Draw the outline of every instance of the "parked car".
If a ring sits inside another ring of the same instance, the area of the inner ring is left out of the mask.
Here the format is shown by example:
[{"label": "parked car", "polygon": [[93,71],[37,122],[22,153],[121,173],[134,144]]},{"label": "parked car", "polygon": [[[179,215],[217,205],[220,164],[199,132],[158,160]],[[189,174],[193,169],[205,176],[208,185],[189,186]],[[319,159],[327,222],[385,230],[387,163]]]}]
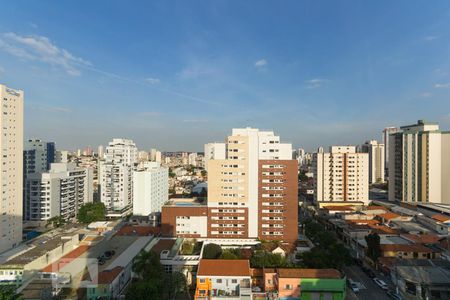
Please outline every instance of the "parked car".
[{"label": "parked car", "polygon": [[107,258],[107,260],[111,258],[111,257],[115,255],[115,251],[113,250],[108,251],[110,250],[106,251],[105,251],[103,255],[106,260]]},{"label": "parked car", "polygon": [[359,293],[360,290],[358,285],[354,282],[352,282],[351,284],[350,282],[350,287],[354,293]]},{"label": "parked car", "polygon": [[395,300],[403,300],[401,296],[394,291],[393,290],[389,290],[388,292],[387,290],[387,295],[391,298]]},{"label": "parked car", "polygon": [[374,282],[381,288],[384,290],[387,290],[388,289],[388,285],[382,280],[378,278],[374,277],[376,278],[373,278]]},{"label": "parked car", "polygon": [[376,277],[375,273],[369,268],[363,267],[362,269],[365,274],[369,277],[373,279],[374,278]]}]

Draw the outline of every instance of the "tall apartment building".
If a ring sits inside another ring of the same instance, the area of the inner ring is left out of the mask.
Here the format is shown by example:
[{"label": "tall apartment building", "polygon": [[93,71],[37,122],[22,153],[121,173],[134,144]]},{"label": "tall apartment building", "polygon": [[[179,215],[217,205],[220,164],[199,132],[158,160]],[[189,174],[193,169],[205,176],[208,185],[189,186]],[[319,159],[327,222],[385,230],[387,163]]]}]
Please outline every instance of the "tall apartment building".
[{"label": "tall apartment building", "polygon": [[383,139],[382,142],[384,143],[385,147],[385,167],[387,170],[389,163],[389,147],[390,145],[389,140],[389,136],[392,134],[400,131],[400,129],[396,127],[386,127],[383,131],[383,136],[382,134]]},{"label": "tall apartment building", "polygon": [[168,168],[162,166],[156,162],[146,162],[141,169],[133,172],[133,215],[138,215],[147,216],[153,213],[160,212],[163,205],[168,199],[168,191],[169,187],[168,183],[169,179],[168,174]]},{"label": "tall apartment building", "polygon": [[67,220],[75,218],[80,206],[93,201],[93,173],[92,169],[80,168],[73,163],[52,163],[49,172],[29,174],[25,183],[25,193],[27,200],[26,221],[44,221],[56,216],[60,216]]},{"label": "tall apartment building", "polygon": [[438,123],[430,122],[420,120],[415,124],[401,127],[401,131],[390,136],[389,187],[389,200],[394,201],[432,203],[446,203],[450,204],[450,132],[440,131]]},{"label": "tall apartment building", "polygon": [[25,142],[24,149],[24,174],[40,173],[45,172],[50,169],[50,164],[55,162],[56,155],[55,142],[46,142],[42,140],[38,139],[30,139]]},{"label": "tall apartment building", "polygon": [[175,235],[198,237],[206,233],[209,238],[227,239],[232,238],[243,238],[292,241],[297,239],[298,203],[297,161],[292,159],[292,148],[291,144],[280,143],[280,138],[271,131],[261,131],[252,128],[232,129],[232,135],[227,138],[225,158],[208,159],[208,199],[206,207],[196,206],[181,207],[176,205],[163,207],[162,221],[164,230],[172,230]]},{"label": "tall apartment building", "polygon": [[134,166],[138,159],[138,151],[136,146],[132,140],[124,139],[113,139],[106,148],[105,156],[105,160],[100,162],[99,167],[99,173],[100,195],[101,202],[105,204],[107,211],[107,215],[112,217],[117,216],[122,216],[128,213],[132,208],[133,191],[132,174]]},{"label": "tall apartment building", "polygon": [[369,161],[367,153],[356,153],[356,146],[332,146],[329,153],[324,153],[322,148],[313,155],[314,191],[314,200],[317,202],[333,202],[356,201],[368,203],[369,199],[369,190],[368,186],[369,180]]},{"label": "tall apartment building", "polygon": [[103,159],[104,157],[104,149],[103,145],[99,145],[98,148],[97,153],[98,159]]},{"label": "tall apartment building", "polygon": [[204,145],[204,158],[205,168],[207,171],[208,167],[208,161],[212,159],[225,159],[226,157],[226,144],[224,143],[220,143],[214,142],[216,143],[209,143]]},{"label": "tall apartment building", "polygon": [[0,98],[2,103],[1,107],[0,148],[2,153],[0,167],[1,180],[0,191],[1,198],[0,207],[0,253],[13,247],[19,243],[22,239],[23,190],[23,113],[24,91],[12,89],[4,85],[0,84]]},{"label": "tall apartment building", "polygon": [[368,153],[369,159],[369,184],[377,183],[381,183],[385,182],[385,145],[379,143],[375,140],[371,140],[362,145],[361,146],[361,152]]}]

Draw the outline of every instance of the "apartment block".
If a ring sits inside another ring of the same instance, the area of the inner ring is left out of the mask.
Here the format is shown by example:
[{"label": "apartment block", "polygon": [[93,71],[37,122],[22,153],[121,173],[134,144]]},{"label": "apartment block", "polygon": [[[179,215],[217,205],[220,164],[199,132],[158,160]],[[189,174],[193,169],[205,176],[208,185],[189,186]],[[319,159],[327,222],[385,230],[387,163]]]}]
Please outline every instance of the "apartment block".
[{"label": "apartment block", "polygon": [[27,221],[45,221],[56,216],[60,216],[67,220],[75,218],[79,209],[82,205],[93,201],[93,173],[92,169],[78,168],[74,163],[52,163],[49,172],[29,174],[25,183],[25,193],[27,201],[26,218]]},{"label": "apartment block", "polygon": [[147,216],[152,213],[161,212],[162,205],[168,200],[168,191],[169,187],[168,184],[168,168],[162,166],[156,162],[145,162],[142,167],[133,173],[133,215],[138,215]]},{"label": "apartment block", "polygon": [[206,171],[208,166],[208,161],[214,159],[225,159],[226,157],[226,144],[224,143],[214,142],[216,143],[209,143],[204,145],[204,155],[205,165]]},{"label": "apartment block", "polygon": [[369,158],[367,153],[356,153],[356,146],[330,146],[330,153],[324,153],[322,148],[313,155],[314,189],[314,200],[317,202],[333,202],[356,201],[368,203],[369,199],[368,185],[369,183]]},{"label": "apartment block", "polygon": [[440,131],[438,123],[430,122],[419,120],[416,124],[400,127],[401,131],[390,136],[389,187],[389,199],[393,201],[430,203],[450,203],[450,132]]},{"label": "apartment block", "polygon": [[396,127],[386,127],[383,131],[382,138],[383,138],[382,142],[384,143],[385,147],[385,167],[388,168],[389,164],[390,142],[390,138],[389,140],[390,135],[396,133],[400,131],[400,129]]},{"label": "apartment block", "polygon": [[133,190],[133,169],[138,160],[138,151],[136,146],[132,140],[124,139],[113,139],[106,148],[105,156],[105,160],[100,162],[99,167],[99,173],[100,195],[101,202],[105,204],[107,211],[107,215],[111,217],[118,217],[126,215],[132,208]]},{"label": "apartment block", "polygon": [[381,183],[385,182],[385,145],[379,143],[375,140],[371,140],[362,145],[361,146],[361,153],[368,153],[369,159],[369,184],[377,183]]},{"label": "apartment block", "polygon": [[1,109],[1,123],[0,132],[1,136],[0,143],[1,156],[0,171],[2,184],[0,186],[0,193],[1,197],[0,208],[0,253],[17,245],[22,239],[23,197],[23,120],[24,91],[12,89],[4,85],[0,84],[0,98],[2,102]]},{"label": "apartment block", "polygon": [[[227,138],[225,158],[208,159],[208,200],[206,204],[206,219],[202,218],[203,222],[198,222],[194,225],[190,220],[196,217],[204,217],[204,211],[200,210],[203,215],[195,215],[185,216],[184,213],[189,206],[193,207],[193,204],[171,206],[169,210],[181,212],[177,215],[184,218],[182,223],[167,219],[163,207],[162,224],[167,223],[168,228],[172,228],[173,235],[195,234],[185,228],[197,228],[197,234],[206,231],[208,238],[227,239],[253,239],[257,238],[275,240],[292,241],[297,239],[298,203],[297,161],[292,159],[292,148],[291,144],[280,143],[280,138],[271,131],[261,131],[251,128],[233,129],[232,135]],[[199,229],[199,224],[203,224],[208,227]]]}]

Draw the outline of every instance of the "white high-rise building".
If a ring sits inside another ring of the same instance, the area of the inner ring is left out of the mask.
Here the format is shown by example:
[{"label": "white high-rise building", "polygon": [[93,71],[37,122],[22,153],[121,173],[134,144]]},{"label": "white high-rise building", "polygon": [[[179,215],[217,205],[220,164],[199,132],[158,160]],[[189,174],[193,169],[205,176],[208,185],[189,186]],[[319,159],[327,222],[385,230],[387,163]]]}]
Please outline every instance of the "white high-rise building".
[{"label": "white high-rise building", "polygon": [[188,156],[188,164],[193,166],[197,166],[197,153],[190,153]]},{"label": "white high-rise building", "polygon": [[105,204],[107,211],[107,215],[113,217],[122,216],[126,214],[131,210],[132,206],[133,193],[132,174],[134,166],[137,162],[138,151],[133,141],[125,139],[113,139],[106,149],[105,160],[100,162],[99,169],[100,193],[101,202]]},{"label": "white high-rise building", "polygon": [[450,132],[446,132],[440,131],[438,123],[430,122],[419,120],[417,124],[401,127],[401,131],[389,136],[390,149],[389,174],[389,200],[393,201],[429,203],[443,203],[450,204]]},{"label": "white high-rise building", "polygon": [[149,153],[145,151],[139,151],[138,154],[138,161],[140,162],[149,161]]},{"label": "white high-rise building", "polygon": [[224,143],[214,142],[216,143],[208,143],[204,145],[204,163],[206,171],[208,167],[208,161],[214,159],[225,159],[226,157],[226,144]]},{"label": "white high-rise building", "polygon": [[156,159],[156,155],[157,149],[153,148],[150,150],[150,161],[155,161]]},{"label": "white high-rise building", "polygon": [[103,159],[104,157],[104,149],[103,145],[99,145],[98,148],[98,159]]},{"label": "white high-rise building", "polygon": [[75,218],[79,209],[82,205],[93,201],[93,169],[78,168],[74,163],[52,163],[49,172],[30,174],[25,182],[25,193],[27,201],[26,218],[27,221],[44,221],[56,216],[62,216],[66,221]]},{"label": "white high-rise building", "polygon": [[368,203],[369,199],[369,161],[367,153],[356,153],[356,146],[332,146],[329,153],[324,153],[322,148],[313,155],[314,191],[314,200],[317,202],[327,202],[358,201]]},{"label": "white high-rise building", "polygon": [[168,199],[168,168],[162,166],[156,162],[147,162],[143,164],[143,168],[133,172],[133,215],[139,215],[146,216],[156,212],[161,212],[161,207]]},{"label": "white high-rise building", "polygon": [[389,142],[389,135],[400,131],[400,129],[396,127],[387,127],[383,130],[382,134],[383,132],[382,138],[383,138],[382,142],[384,143],[385,147],[385,167],[387,170],[389,163],[389,147],[390,143]]},{"label": "white high-rise building", "polygon": [[42,140],[38,139],[30,139],[25,142],[24,149],[24,174],[40,173],[45,172],[50,169],[50,164],[55,162],[55,158],[56,154],[55,145],[53,142],[46,142]]},{"label": "white high-rise building", "polygon": [[156,151],[155,155],[155,159],[154,161],[161,164],[162,160],[162,153],[160,151]]},{"label": "white high-rise building", "polygon": [[68,155],[68,151],[64,150],[57,150],[56,153],[55,162],[60,163],[65,163],[69,162]]},{"label": "white high-rise building", "polygon": [[381,183],[385,182],[385,151],[384,144],[380,144],[375,140],[371,140],[362,145],[361,146],[361,152],[369,154],[369,184],[377,183]]},{"label": "white high-rise building", "polygon": [[24,91],[12,89],[4,85],[0,84],[0,101],[2,102],[0,118],[1,122],[0,132],[1,136],[0,141],[1,156],[0,171],[2,183],[0,186],[0,253],[13,247],[22,241],[23,198],[23,113]]}]

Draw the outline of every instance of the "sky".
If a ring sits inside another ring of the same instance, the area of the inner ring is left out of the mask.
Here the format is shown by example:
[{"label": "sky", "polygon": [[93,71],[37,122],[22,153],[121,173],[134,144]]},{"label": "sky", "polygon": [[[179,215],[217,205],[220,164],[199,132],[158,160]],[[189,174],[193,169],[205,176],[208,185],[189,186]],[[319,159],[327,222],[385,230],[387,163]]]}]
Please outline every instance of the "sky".
[{"label": "sky", "polygon": [[440,122],[441,129],[450,130],[450,1],[196,1],[28,1],[17,0],[3,2],[0,22],[0,83],[25,91],[25,137],[54,141],[59,149],[73,150],[87,146],[105,145],[114,137],[132,138],[141,150],[156,148],[165,151],[202,151],[204,143],[224,140],[234,127],[253,127],[274,131],[282,140],[309,151],[335,144],[360,144],[369,139],[380,139],[383,127],[409,125],[420,119]]}]

